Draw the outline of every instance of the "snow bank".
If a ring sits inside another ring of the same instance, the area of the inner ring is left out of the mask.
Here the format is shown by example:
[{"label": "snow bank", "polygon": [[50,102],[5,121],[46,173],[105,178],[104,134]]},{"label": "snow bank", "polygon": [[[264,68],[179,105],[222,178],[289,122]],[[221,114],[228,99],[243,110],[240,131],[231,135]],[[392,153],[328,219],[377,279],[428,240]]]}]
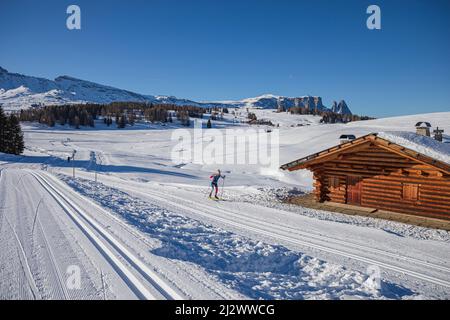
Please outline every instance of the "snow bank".
[{"label": "snow bank", "polygon": [[409,149],[413,150],[417,152],[448,164],[450,164],[450,144],[437,141],[432,138],[416,134],[417,133],[398,131],[386,132],[381,132],[376,135],[379,137],[385,139]]}]

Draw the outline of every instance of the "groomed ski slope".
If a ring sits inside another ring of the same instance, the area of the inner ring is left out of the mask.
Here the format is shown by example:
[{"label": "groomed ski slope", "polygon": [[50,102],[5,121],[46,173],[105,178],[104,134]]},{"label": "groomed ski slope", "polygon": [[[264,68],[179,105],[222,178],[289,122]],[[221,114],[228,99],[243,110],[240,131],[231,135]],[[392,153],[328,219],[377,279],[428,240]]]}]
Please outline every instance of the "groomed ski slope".
[{"label": "groomed ski slope", "polygon": [[[0,290],[2,299],[183,299],[192,298],[188,292],[184,293],[170,281],[182,277],[184,284],[192,288],[201,287],[208,297],[223,298],[240,297],[220,294],[220,288],[213,282],[209,288],[203,287],[209,283],[207,277],[196,279],[196,272],[184,278],[185,271],[174,265],[164,266],[172,273],[169,281],[166,274],[159,274],[153,263],[146,259],[146,252],[156,245],[149,239],[145,239],[120,220],[115,219],[101,208],[84,199],[80,200],[74,192],[69,192],[43,172],[30,170],[3,169],[0,182],[2,190],[8,190],[2,208],[2,221],[9,225],[2,227],[2,248],[0,256],[2,264]],[[70,266],[79,267],[81,272],[81,288],[70,288]],[[27,186],[25,196],[20,195],[23,186]],[[12,208],[18,208],[17,214]],[[10,253],[18,250],[17,254]]]},{"label": "groomed ski slope", "polygon": [[[430,298],[447,299],[450,295],[450,235],[446,232],[367,218],[353,217],[289,206],[277,202],[273,196],[277,191],[298,188],[298,192],[311,188],[311,178],[309,172],[269,172],[256,166],[221,166],[227,177],[224,201],[214,202],[207,199],[209,174],[217,167],[186,163],[179,167],[170,162],[170,151],[176,142],[170,141],[171,127],[143,124],[129,130],[69,130],[65,128],[24,127],[28,149],[23,157],[0,155],[2,195],[0,199],[1,243],[0,298],[59,299],[119,299],[123,298],[190,299],[208,298],[213,299],[247,298],[258,299],[401,299]],[[346,125],[318,125],[317,117],[274,114],[267,110],[257,110],[259,117],[269,116],[280,124],[281,162],[289,161],[333,145],[341,133],[365,134],[371,132],[399,130],[413,132],[415,122],[425,120],[450,132],[450,113],[411,116],[354,123]],[[72,262],[82,269],[82,289],[73,291],[66,288],[67,268]],[[380,267],[382,283],[381,290],[374,287],[368,267]],[[65,159],[73,149],[77,150],[76,168],[77,178],[71,178],[72,169]],[[230,119],[225,119],[219,126],[226,128],[235,126]],[[98,173],[96,183],[94,171]]]}]

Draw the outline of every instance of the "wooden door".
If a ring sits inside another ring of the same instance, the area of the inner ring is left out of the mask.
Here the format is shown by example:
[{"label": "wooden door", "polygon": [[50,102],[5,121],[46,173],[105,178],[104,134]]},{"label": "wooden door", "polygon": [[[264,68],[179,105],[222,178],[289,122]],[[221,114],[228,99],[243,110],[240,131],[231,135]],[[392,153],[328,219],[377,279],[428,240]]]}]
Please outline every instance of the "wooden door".
[{"label": "wooden door", "polygon": [[358,176],[348,176],[347,179],[347,188],[346,186],[347,194],[347,204],[357,205],[361,205],[362,183],[362,178]]}]

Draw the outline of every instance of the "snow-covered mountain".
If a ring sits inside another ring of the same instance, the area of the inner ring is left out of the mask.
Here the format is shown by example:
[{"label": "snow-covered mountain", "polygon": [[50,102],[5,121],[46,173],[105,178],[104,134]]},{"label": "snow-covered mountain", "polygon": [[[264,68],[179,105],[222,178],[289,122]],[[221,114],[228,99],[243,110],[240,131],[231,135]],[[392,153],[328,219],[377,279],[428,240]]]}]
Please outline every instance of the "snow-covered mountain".
[{"label": "snow-covered mountain", "polygon": [[[257,97],[234,101],[198,102],[186,99],[182,99],[172,96],[144,95],[67,76],[61,76],[53,80],[11,73],[0,67],[0,102],[6,110],[15,110],[42,105],[51,105],[69,103],[107,103],[124,101],[185,105],[191,105],[205,107],[251,108],[274,109],[287,109],[293,107],[300,107],[321,110],[331,110],[323,105],[321,97],[306,96],[296,97],[285,97],[268,94]],[[345,103],[343,100],[333,111],[344,114],[352,114]]]},{"label": "snow-covered mountain", "polygon": [[128,91],[102,85],[87,81],[81,80],[67,76],[61,76],[53,80],[22,75],[15,73],[10,73],[6,70],[0,67],[0,101],[6,109],[11,109],[26,108],[35,105],[45,104],[48,105],[66,103],[83,103],[87,102],[102,103],[108,103],[116,101],[123,101],[150,102],[158,100],[155,97],[142,95]]}]

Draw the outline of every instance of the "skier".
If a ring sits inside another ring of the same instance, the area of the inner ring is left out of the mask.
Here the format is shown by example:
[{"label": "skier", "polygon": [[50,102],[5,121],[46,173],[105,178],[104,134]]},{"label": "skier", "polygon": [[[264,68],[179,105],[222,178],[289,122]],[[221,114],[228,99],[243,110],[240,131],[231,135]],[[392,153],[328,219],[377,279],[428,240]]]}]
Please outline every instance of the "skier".
[{"label": "skier", "polygon": [[225,179],[225,175],[221,175],[221,172],[218,168],[217,172],[210,176],[211,182],[211,189],[209,197],[210,198],[212,199],[212,194],[215,189],[215,197],[213,197],[217,200],[219,199],[217,195],[218,193],[218,182],[220,178]]}]

